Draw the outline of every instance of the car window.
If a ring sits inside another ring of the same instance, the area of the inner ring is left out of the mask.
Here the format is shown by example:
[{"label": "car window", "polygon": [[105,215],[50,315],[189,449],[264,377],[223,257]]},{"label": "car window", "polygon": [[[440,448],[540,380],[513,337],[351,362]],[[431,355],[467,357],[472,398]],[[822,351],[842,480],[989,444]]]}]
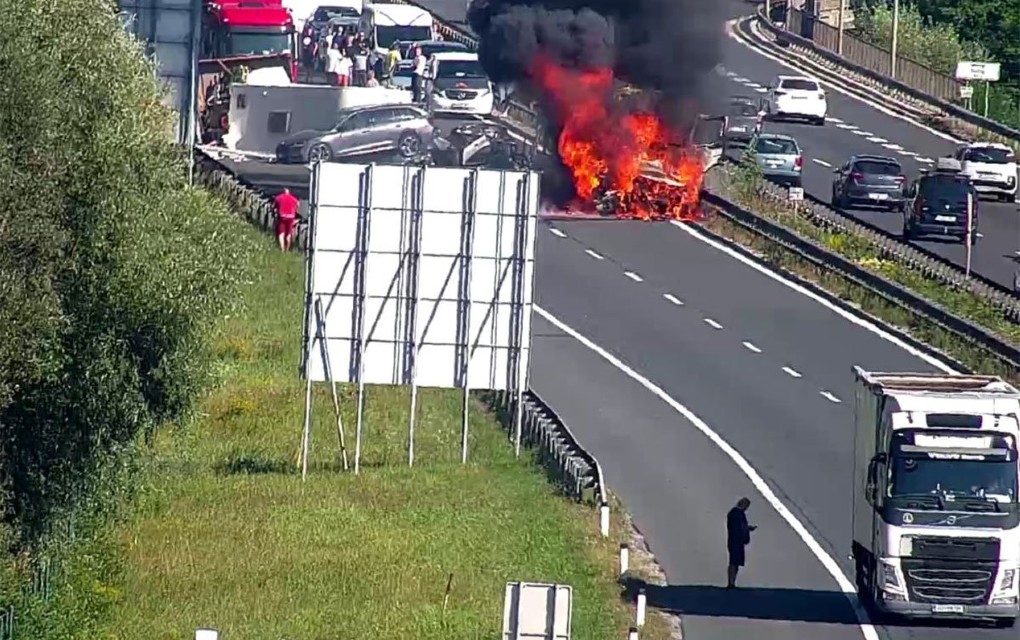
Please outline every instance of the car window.
[{"label": "car window", "polygon": [[1015,161],[1012,152],[1008,150],[994,147],[973,147],[965,150],[963,160],[969,162],[993,164],[1008,164]]},{"label": "car window", "polygon": [[480,62],[477,60],[443,60],[438,62],[437,78],[485,78],[485,73]]},{"label": "car window", "polygon": [[732,103],[729,107],[729,115],[737,117],[756,117],[759,111],[754,105],[743,103]]},{"label": "car window", "polygon": [[781,80],[778,88],[782,89],[804,91],[818,91],[819,89],[818,84],[813,81],[801,79],[784,79]]},{"label": "car window", "polygon": [[966,178],[962,178],[955,175],[932,175],[921,179],[919,186],[919,193],[925,200],[955,203],[962,203],[966,201],[967,195],[971,190],[969,182]]},{"label": "car window", "polygon": [[416,119],[418,115],[415,111],[405,108],[393,108],[385,110],[384,121],[388,123],[397,122],[405,122]]},{"label": "car window", "polygon": [[755,148],[756,153],[767,154],[795,155],[799,153],[798,148],[794,140],[774,138],[760,138],[757,142]]},{"label": "car window", "polygon": [[349,131],[366,128],[374,124],[375,116],[374,112],[358,112],[347,119],[342,126],[342,130]]},{"label": "car window", "polygon": [[854,167],[855,171],[870,175],[896,176],[901,174],[901,168],[897,163],[869,160],[860,160],[855,163]]}]

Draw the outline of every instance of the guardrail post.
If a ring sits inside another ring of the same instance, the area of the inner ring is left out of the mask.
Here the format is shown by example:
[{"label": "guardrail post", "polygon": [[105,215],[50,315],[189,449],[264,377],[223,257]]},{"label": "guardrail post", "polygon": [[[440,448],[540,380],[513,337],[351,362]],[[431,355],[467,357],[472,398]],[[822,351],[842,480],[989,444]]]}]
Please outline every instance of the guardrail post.
[{"label": "guardrail post", "polygon": [[645,589],[641,588],[638,593],[636,603],[636,618],[635,623],[636,627],[642,627],[645,625],[646,617],[646,607],[647,605]]},{"label": "guardrail post", "polygon": [[[604,502],[600,506],[600,532],[603,537],[608,537],[610,530],[610,506]],[[622,554],[621,556],[621,564],[622,562]],[[621,549],[621,555],[623,552]]]},{"label": "guardrail post", "polygon": [[627,544],[624,543],[620,545],[619,554],[619,576],[623,578],[629,570],[629,548]]},{"label": "guardrail post", "polygon": [[639,636],[637,628],[631,627],[628,634],[628,640],[638,640]]}]

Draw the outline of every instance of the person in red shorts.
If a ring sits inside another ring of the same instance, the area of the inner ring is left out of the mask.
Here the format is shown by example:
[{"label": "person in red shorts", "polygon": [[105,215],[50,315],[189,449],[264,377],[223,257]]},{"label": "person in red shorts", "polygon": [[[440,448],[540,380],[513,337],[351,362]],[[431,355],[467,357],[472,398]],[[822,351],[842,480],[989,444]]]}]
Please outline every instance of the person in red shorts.
[{"label": "person in red shorts", "polygon": [[276,233],[280,249],[285,252],[291,249],[296,228],[299,200],[286,188],[274,198],[277,209]]}]

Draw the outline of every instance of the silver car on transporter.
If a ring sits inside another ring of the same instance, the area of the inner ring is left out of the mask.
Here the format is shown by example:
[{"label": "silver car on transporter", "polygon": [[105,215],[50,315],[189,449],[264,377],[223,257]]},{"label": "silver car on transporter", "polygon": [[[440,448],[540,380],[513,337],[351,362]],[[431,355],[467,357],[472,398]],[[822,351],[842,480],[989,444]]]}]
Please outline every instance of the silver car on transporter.
[{"label": "silver car on transporter", "polygon": [[428,112],[418,106],[407,104],[391,104],[344,109],[338,112],[336,123],[329,131],[301,131],[286,138],[277,145],[276,152],[277,161],[281,163],[304,163],[320,161],[327,162],[335,160],[379,154],[394,153],[403,158],[413,158],[433,147],[437,132],[430,119]]}]

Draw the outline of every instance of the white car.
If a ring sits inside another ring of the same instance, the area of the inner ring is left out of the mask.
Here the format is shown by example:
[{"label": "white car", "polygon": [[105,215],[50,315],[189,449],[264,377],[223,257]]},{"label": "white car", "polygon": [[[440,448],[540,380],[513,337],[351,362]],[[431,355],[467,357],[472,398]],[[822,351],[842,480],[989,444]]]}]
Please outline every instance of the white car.
[{"label": "white car", "polygon": [[1016,202],[1018,198],[1018,182],[1020,182],[1020,169],[1017,164],[1017,159],[1011,148],[1001,143],[983,142],[975,142],[960,148],[954,156],[961,163],[962,171],[969,178],[977,193],[991,195],[1008,202]]},{"label": "white car", "polygon": [[769,89],[765,102],[765,110],[768,117],[773,120],[788,119],[804,119],[817,125],[824,125],[827,112],[827,103],[826,94],[817,81],[802,76],[778,76]]},{"label": "white car", "polygon": [[429,60],[426,73],[428,84],[425,104],[434,112],[458,113],[482,115],[490,115],[494,106],[494,88],[484,71],[476,53],[470,52],[447,52],[434,53]]}]

